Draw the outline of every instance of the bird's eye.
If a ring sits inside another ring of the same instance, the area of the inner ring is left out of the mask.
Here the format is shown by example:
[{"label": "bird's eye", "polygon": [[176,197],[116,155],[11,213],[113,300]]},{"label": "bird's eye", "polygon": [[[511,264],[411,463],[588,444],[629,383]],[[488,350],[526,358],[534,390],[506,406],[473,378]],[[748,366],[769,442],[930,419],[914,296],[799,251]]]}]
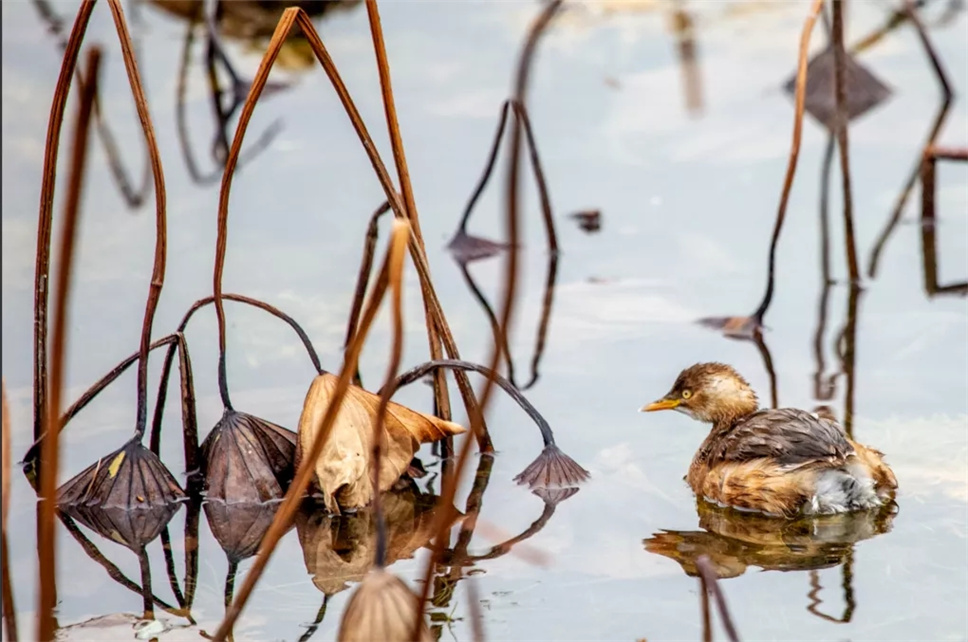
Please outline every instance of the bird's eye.
[{"label": "bird's eye", "polygon": [[691,391],[689,390],[683,390],[680,396],[684,399],[689,399],[692,395]]}]

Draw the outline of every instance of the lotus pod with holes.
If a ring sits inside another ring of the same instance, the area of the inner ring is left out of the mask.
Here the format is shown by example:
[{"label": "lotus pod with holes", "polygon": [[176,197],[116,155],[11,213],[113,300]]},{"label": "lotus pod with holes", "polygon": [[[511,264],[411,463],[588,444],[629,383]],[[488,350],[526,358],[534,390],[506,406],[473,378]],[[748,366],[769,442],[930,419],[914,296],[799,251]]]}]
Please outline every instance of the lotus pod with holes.
[{"label": "lotus pod with holes", "polygon": [[[315,463],[315,484],[322,493],[328,510],[338,514],[341,508],[359,508],[369,504],[373,496],[372,479],[369,470],[374,429],[380,397],[357,386],[350,385],[320,456]],[[465,432],[463,426],[418,412],[390,401],[385,422],[379,484],[381,491],[387,491],[407,470],[420,445]],[[304,453],[310,449],[323,420],[338,380],[334,374],[322,373],[315,378],[307,394],[299,423],[296,462],[297,467]]]}]

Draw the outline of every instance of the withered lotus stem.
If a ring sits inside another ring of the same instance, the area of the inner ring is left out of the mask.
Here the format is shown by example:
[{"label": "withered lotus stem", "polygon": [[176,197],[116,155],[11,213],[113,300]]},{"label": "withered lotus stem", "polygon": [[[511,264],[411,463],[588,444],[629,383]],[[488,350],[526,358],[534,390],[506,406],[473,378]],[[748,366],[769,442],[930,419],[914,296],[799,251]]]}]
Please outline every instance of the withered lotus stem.
[{"label": "withered lotus stem", "polygon": [[[400,578],[382,569],[377,569],[370,572],[349,599],[341,621],[337,638],[338,642],[369,642],[379,640],[385,642],[411,642],[418,609],[418,598]],[[420,627],[419,642],[432,642],[433,639],[424,621]]]}]

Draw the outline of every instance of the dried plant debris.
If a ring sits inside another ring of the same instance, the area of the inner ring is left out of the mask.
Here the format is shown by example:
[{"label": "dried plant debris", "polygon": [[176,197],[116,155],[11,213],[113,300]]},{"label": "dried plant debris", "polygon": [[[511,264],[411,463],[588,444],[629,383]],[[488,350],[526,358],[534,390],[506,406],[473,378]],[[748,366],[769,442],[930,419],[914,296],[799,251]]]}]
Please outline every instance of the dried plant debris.
[{"label": "dried plant debris", "polygon": [[[834,52],[833,47],[829,47],[812,59],[808,64],[805,101],[805,110],[830,131],[835,131],[837,114]],[[846,110],[848,121],[853,120],[885,101],[891,95],[891,90],[886,86],[866,68],[846,52],[845,56],[846,86]],[[789,94],[794,95],[796,79],[795,73],[783,87]]]},{"label": "dried plant debris", "polygon": [[541,453],[527,468],[514,478],[515,483],[526,485],[533,489],[557,489],[573,487],[589,478],[589,473],[572,459],[553,444],[547,444]]},{"label": "dried plant debris", "polygon": [[714,317],[707,317],[697,320],[698,324],[711,329],[722,331],[723,335],[730,338],[739,339],[752,339],[756,333],[761,332],[763,328],[761,321],[754,315],[752,316]]},{"label": "dried plant debris", "polygon": [[[357,386],[350,386],[338,413],[330,434],[315,465],[315,484],[323,495],[326,506],[331,512],[339,513],[341,509],[367,506],[373,498],[373,486],[369,469],[374,429],[380,397]],[[383,458],[381,462],[380,491],[388,490],[408,469],[419,446],[465,432],[465,428],[455,423],[415,411],[394,402],[389,402],[384,430]],[[315,378],[307,394],[299,424],[296,460],[298,466],[304,452],[311,447],[336,387],[338,376],[324,372]]]},{"label": "dried plant debris", "polygon": [[841,564],[857,542],[890,531],[897,506],[890,505],[878,510],[790,520],[783,520],[755,514],[747,514],[699,502],[700,531],[662,531],[642,541],[647,551],[665,556],[678,562],[685,573],[691,576],[698,576],[696,561],[701,554],[708,557],[718,577],[727,578],[743,574],[750,565],[767,570],[808,570],[825,568]]},{"label": "dried plant debris", "polygon": [[578,222],[580,229],[587,233],[595,233],[601,230],[602,224],[602,218],[601,211],[597,209],[588,209],[572,213],[570,217]]},{"label": "dried plant debris", "polygon": [[[409,642],[413,640],[416,619],[419,613],[418,598],[401,579],[383,569],[376,569],[368,574],[349,599],[341,621],[337,638],[338,642],[370,642],[377,640],[388,642]],[[434,639],[426,626],[426,622],[421,622],[419,629],[419,642],[430,642]]]},{"label": "dried plant debris", "polygon": [[500,253],[509,247],[507,243],[499,242],[468,234],[461,229],[448,244],[447,248],[458,263],[463,264],[492,257]]},{"label": "dried plant debris", "polygon": [[207,498],[232,503],[260,503],[282,498],[293,476],[296,436],[292,431],[251,415],[233,410],[226,410],[222,418],[208,435],[201,447],[205,494]]},{"label": "dried plant debris", "polygon": [[[332,595],[349,588],[349,583],[362,581],[373,565],[377,545],[376,526],[371,507],[342,515],[332,515],[325,512],[313,501],[307,501],[294,519],[307,572],[311,575],[315,586],[326,595]],[[418,549],[428,546],[433,535],[435,517],[440,509],[436,508],[434,496],[409,491],[384,493],[381,498],[386,530],[385,564],[389,565],[399,560],[411,558]]]},{"label": "dried plant debris", "polygon": [[170,503],[161,505],[155,505],[143,510],[134,510],[124,507],[105,508],[98,506],[72,505],[61,509],[65,514],[91,529],[103,537],[121,544],[135,552],[139,552],[149,543],[157,538],[181,507],[183,503]]},{"label": "dried plant debris", "polygon": [[175,479],[158,457],[148,449],[137,438],[130,441],[118,450],[102,458],[62,485],[57,491],[57,504],[63,509],[74,507],[98,507],[102,509],[152,509],[165,506],[185,499],[185,494]]},{"label": "dried plant debris", "polygon": [[473,371],[488,377],[520,406],[534,422],[538,428],[544,444],[544,448],[537,458],[522,473],[515,477],[516,483],[528,485],[531,489],[542,488],[562,488],[576,486],[589,478],[589,473],[558,448],[550,424],[509,380],[490,369],[475,363],[458,360],[434,360],[418,365],[397,378],[395,385],[398,388],[418,380],[429,372],[441,368],[459,371]]},{"label": "dried plant debris", "polygon": [[208,500],[202,505],[212,534],[223,550],[230,562],[238,562],[255,555],[279,507],[279,502],[255,503],[238,503],[232,504],[221,501]]}]

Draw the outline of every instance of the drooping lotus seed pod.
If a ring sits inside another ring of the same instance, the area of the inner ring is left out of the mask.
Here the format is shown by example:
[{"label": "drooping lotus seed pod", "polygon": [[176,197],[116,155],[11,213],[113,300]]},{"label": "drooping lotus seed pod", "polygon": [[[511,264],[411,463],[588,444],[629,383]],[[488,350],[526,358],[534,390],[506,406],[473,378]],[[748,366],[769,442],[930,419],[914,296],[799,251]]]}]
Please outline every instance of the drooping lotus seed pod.
[{"label": "drooping lotus seed pod", "polygon": [[[418,598],[401,579],[383,569],[378,568],[369,573],[350,598],[343,615],[337,637],[338,642],[370,642],[378,640],[384,642],[412,642],[418,608]],[[417,642],[432,642],[433,639],[425,622],[421,622]]]}]

